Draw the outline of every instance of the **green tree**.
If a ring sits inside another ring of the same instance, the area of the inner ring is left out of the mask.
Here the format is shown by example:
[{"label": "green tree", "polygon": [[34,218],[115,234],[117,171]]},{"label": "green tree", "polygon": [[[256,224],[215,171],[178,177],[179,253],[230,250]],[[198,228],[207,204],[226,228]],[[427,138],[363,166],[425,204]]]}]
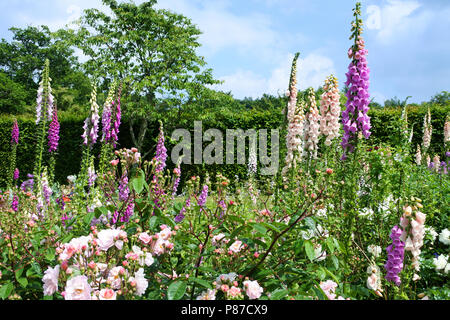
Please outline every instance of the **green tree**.
[{"label": "green tree", "polygon": [[440,92],[442,93],[438,93],[434,95],[430,101],[432,103],[438,104],[441,105],[446,105],[450,103],[450,92],[444,91]]},{"label": "green tree", "polygon": [[88,78],[82,73],[78,62],[78,58],[74,55],[74,50],[69,47],[65,42],[55,39],[53,34],[46,25],[39,27],[28,27],[23,29],[13,27],[9,29],[13,34],[13,38],[11,42],[2,39],[0,43],[0,70],[16,83],[21,85],[25,91],[25,95],[18,97],[14,97],[8,96],[7,99],[21,99],[25,101],[28,106],[34,106],[36,97],[40,73],[45,60],[49,59],[50,63],[52,82],[55,97],[58,102],[58,110],[64,110],[68,109],[75,104],[82,105],[88,103],[89,98],[90,86]]},{"label": "green tree", "polygon": [[4,72],[0,72],[0,113],[17,114],[25,112],[26,98],[27,92],[21,84],[14,81],[6,74]]},{"label": "green tree", "polygon": [[[75,30],[67,29],[61,36],[80,49],[89,58],[85,65],[86,70],[104,83],[119,79],[124,82],[123,99],[124,110],[128,115],[132,141],[141,150],[150,120],[164,119],[168,110],[178,109],[203,99],[203,93],[208,92],[204,85],[219,83],[213,78],[211,69],[206,69],[204,58],[196,54],[196,50],[200,45],[197,40],[201,32],[188,18],[167,10],[154,8],[156,0],[147,1],[139,5],[129,2],[120,4],[114,0],[102,0],[111,11],[111,16],[96,9],[86,9],[79,22],[79,28]],[[135,131],[135,124],[139,126],[137,135]]]}]

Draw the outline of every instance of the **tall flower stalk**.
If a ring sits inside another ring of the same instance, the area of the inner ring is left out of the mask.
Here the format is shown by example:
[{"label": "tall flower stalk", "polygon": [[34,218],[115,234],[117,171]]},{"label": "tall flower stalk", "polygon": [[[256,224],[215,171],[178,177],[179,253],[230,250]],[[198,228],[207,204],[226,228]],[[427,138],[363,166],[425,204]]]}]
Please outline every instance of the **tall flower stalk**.
[{"label": "tall flower stalk", "polygon": [[155,172],[162,172],[166,166],[167,152],[167,150],[164,144],[165,140],[164,136],[163,125],[161,121],[160,123],[160,130],[158,138],[158,140],[156,148],[156,156],[155,156],[157,163],[158,161]]},{"label": "tall flower stalk", "polygon": [[18,180],[15,178],[16,174],[15,175],[16,169],[18,173],[18,169],[16,167],[15,168],[16,164],[17,146],[19,142],[19,129],[17,119],[15,119],[13,125],[11,133],[11,148],[10,165],[8,177],[8,182],[7,184],[8,188],[12,188],[13,180]]},{"label": "tall flower stalk", "polygon": [[319,140],[320,126],[319,122],[320,120],[319,111],[317,107],[315,96],[315,92],[313,88],[309,88],[307,91],[307,110],[305,126],[304,131],[304,144],[305,142],[304,151],[304,155],[308,160],[317,158],[318,144]]},{"label": "tall flower stalk", "polygon": [[[51,84],[50,86],[51,79],[49,76],[49,61],[50,60],[46,59],[43,70],[42,74],[42,78],[39,86],[36,103],[36,118],[37,132],[36,155],[35,165],[34,172],[34,176],[38,183],[39,183],[42,172],[43,156],[44,149],[45,135],[47,127],[47,123],[52,120],[54,98],[52,94]],[[47,116],[43,115],[44,111]]]},{"label": "tall flower stalk", "polygon": [[423,131],[423,141],[422,139],[423,154],[427,153],[431,143],[432,132],[431,115],[430,108],[428,108],[428,111],[424,118]]},{"label": "tall flower stalk", "polygon": [[49,127],[48,136],[48,152],[50,153],[49,168],[49,181],[53,181],[54,176],[55,164],[55,154],[58,148],[58,143],[60,138],[59,135],[60,125],[58,121],[56,104],[53,113],[52,120]]},{"label": "tall flower stalk", "polygon": [[287,150],[285,161],[285,165],[282,171],[282,175],[285,176],[290,167],[296,167],[296,163],[301,161],[301,158],[303,146],[303,133],[305,117],[303,112],[304,106],[301,101],[298,105],[297,102],[297,93],[298,95],[297,86],[297,60],[300,53],[296,53],[292,63],[291,73],[288,93],[289,97],[286,114],[287,130],[286,142]]},{"label": "tall flower stalk", "polygon": [[107,97],[103,106],[101,121],[102,125],[101,152],[100,157],[99,168],[100,178],[103,176],[105,168],[107,167],[111,158],[113,147],[112,143],[110,143],[111,139],[111,123],[113,114],[114,98],[116,87],[116,82],[113,82],[109,90]]},{"label": "tall flower stalk", "polygon": [[346,108],[342,114],[342,120],[344,132],[341,144],[344,150],[342,158],[344,161],[347,157],[348,153],[352,153],[355,149],[358,139],[358,133],[361,133],[367,140],[371,134],[370,130],[371,128],[370,118],[367,114],[369,109],[369,71],[367,64],[366,56],[368,52],[365,48],[364,41],[362,37],[362,30],[363,22],[359,17],[361,14],[361,4],[357,2],[355,10],[353,8],[355,20],[352,24],[352,34],[350,39],[354,39],[354,43],[348,52],[348,56],[352,60],[349,66],[349,70],[346,74],[347,80],[345,84],[348,88],[346,95],[348,99],[346,104]]},{"label": "tall flower stalk", "polygon": [[91,151],[98,138],[98,134],[99,126],[98,128],[99,118],[99,107],[97,103],[97,94],[96,85],[93,83],[92,88],[90,102],[91,106],[89,116],[85,119],[83,128],[84,130],[82,135],[84,148],[82,161],[78,184],[79,190],[77,191],[81,192],[84,187],[88,183],[89,175],[89,169],[93,163],[93,155],[91,155]]},{"label": "tall flower stalk", "polygon": [[331,145],[333,140],[339,136],[340,122],[339,124],[341,110],[339,101],[340,97],[337,78],[331,75],[325,80],[324,92],[321,96],[320,105],[320,132],[325,136],[325,140],[324,144],[327,146]]}]

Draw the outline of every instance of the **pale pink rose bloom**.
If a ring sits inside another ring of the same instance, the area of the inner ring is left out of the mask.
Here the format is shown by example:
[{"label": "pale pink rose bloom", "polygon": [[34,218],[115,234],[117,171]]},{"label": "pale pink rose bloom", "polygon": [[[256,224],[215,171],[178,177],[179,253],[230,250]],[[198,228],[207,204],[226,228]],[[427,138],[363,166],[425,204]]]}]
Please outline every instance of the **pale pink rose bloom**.
[{"label": "pale pink rose bloom", "polygon": [[115,245],[120,250],[123,244],[123,242],[122,241],[117,239],[120,235],[121,230],[117,229],[108,229],[100,231],[97,235],[97,244],[99,249],[103,251],[107,251],[107,250]]},{"label": "pale pink rose bloom", "polygon": [[114,290],[110,289],[101,289],[99,293],[99,300],[116,300],[116,292]]},{"label": "pale pink rose bloom", "polygon": [[168,227],[167,227],[162,230],[162,231],[158,233],[160,239],[161,237],[164,240],[168,240],[170,237],[172,233],[171,229]]},{"label": "pale pink rose bloom", "polygon": [[241,293],[241,289],[235,286],[233,286],[227,291],[227,295],[230,297],[234,297],[232,298],[238,297]]},{"label": "pale pink rose bloom", "polygon": [[324,282],[320,282],[320,286],[330,300],[334,300],[334,299],[336,296],[336,294],[334,294],[335,290],[336,289],[338,285],[333,281],[332,280],[328,280]]},{"label": "pale pink rose bloom", "polygon": [[208,290],[203,292],[200,296],[198,296],[196,300],[215,300],[216,296],[216,290],[214,289],[208,289]]},{"label": "pale pink rose bloom", "polygon": [[54,292],[58,290],[58,281],[60,266],[58,265],[54,268],[48,267],[44,274],[43,280],[44,284],[43,289],[44,287],[44,295],[47,296],[51,296]]},{"label": "pale pink rose bloom", "polygon": [[136,285],[136,293],[138,296],[142,296],[145,292],[148,286],[148,281],[145,279],[144,270],[145,269],[141,268],[135,273],[135,276],[129,278],[129,282],[134,282]]},{"label": "pale pink rose bloom", "polygon": [[215,246],[219,246],[221,241],[222,242],[225,238],[225,234],[221,233],[218,234],[212,237],[212,245]]},{"label": "pale pink rose bloom", "polygon": [[59,255],[59,259],[62,261],[66,261],[72,257],[76,252],[76,248],[75,248],[70,244],[66,244],[65,243],[63,252]]},{"label": "pale pink rose bloom", "polygon": [[72,278],[69,280],[67,282],[65,290],[65,300],[91,300],[91,292],[92,290],[88,282],[88,277],[81,275]]},{"label": "pale pink rose bloom", "polygon": [[158,238],[156,242],[154,244],[152,248],[154,254],[159,255],[163,254],[165,251],[164,240],[163,240],[160,238]]},{"label": "pale pink rose bloom", "polygon": [[246,292],[246,293],[250,300],[251,299],[259,299],[263,291],[263,289],[258,283],[255,279],[255,281],[250,281],[248,280],[243,282]]},{"label": "pale pink rose bloom", "polygon": [[140,233],[139,238],[143,243],[147,244],[151,241],[152,237],[147,234],[146,232],[142,232],[144,233]]},{"label": "pale pink rose bloom", "polygon": [[154,261],[152,254],[149,252],[145,252],[141,250],[138,246],[133,246],[132,249],[135,254],[137,254],[137,260],[138,260],[140,265],[142,266],[146,265],[147,266],[153,265]]},{"label": "pale pink rose bloom", "polygon": [[229,250],[235,253],[241,252],[240,251],[242,248],[242,241],[238,240],[234,242],[229,248]]},{"label": "pale pink rose bloom", "polygon": [[104,272],[108,266],[107,264],[103,263],[98,263],[95,265],[97,265],[99,272]]},{"label": "pale pink rose bloom", "polygon": [[171,248],[174,246],[169,241],[158,238],[158,239],[155,243],[152,248],[153,253],[157,255],[165,254],[166,248]]},{"label": "pale pink rose bloom", "polygon": [[72,239],[69,243],[69,245],[79,253],[84,252],[88,257],[88,254],[89,242],[93,239],[89,236],[83,236],[76,238]]},{"label": "pale pink rose bloom", "polygon": [[110,281],[111,285],[112,288],[116,290],[120,289],[122,284],[121,270],[125,268],[118,266],[113,268],[109,272],[107,280]]}]

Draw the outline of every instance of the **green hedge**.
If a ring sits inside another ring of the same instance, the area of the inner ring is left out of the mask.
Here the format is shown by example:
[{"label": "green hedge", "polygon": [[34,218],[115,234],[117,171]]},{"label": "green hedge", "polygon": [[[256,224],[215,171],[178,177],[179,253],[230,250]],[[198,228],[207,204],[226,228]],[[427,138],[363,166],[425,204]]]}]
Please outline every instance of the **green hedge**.
[{"label": "green hedge", "polygon": [[[283,116],[280,111],[260,110],[252,110],[242,111],[238,113],[227,110],[222,110],[214,114],[208,113],[203,114],[197,119],[191,119],[189,114],[173,120],[168,120],[164,123],[167,147],[169,156],[172,145],[169,138],[175,128],[190,129],[192,142],[194,125],[193,120],[202,120],[203,132],[209,128],[217,128],[223,132],[225,141],[225,130],[240,128],[244,130],[252,128],[257,129],[268,129],[268,140],[270,144],[270,129],[279,128],[283,121]],[[72,115],[62,112],[59,117],[60,125],[60,139],[55,171],[55,179],[61,183],[65,182],[68,175],[77,174],[80,168],[82,145],[81,139],[83,123],[86,115]],[[32,172],[35,155],[35,128],[34,119],[26,116],[19,116],[18,121],[20,132],[20,139],[17,151],[17,166],[20,171],[20,182],[26,179],[26,174]],[[401,115],[401,109],[373,109],[369,112],[373,128],[370,143],[374,145],[383,144],[392,144],[392,134],[395,129],[395,122]],[[212,179],[218,171],[232,179],[237,175],[241,178],[246,176],[247,169],[246,165],[186,165],[182,164],[182,181],[193,175],[203,175],[206,169]],[[9,163],[11,146],[10,144],[13,116],[2,116],[0,122],[0,187],[5,187]],[[438,154],[442,157],[445,152],[443,142],[443,128],[446,116],[450,110],[450,106],[432,105],[431,109],[433,130],[430,153]],[[413,147],[411,152],[415,152],[416,144],[421,144],[423,132],[423,119],[428,108],[411,106],[408,109],[409,127],[414,126]],[[157,120],[150,123],[142,154],[145,154],[145,150],[154,150],[159,127]],[[131,148],[133,145],[127,119],[122,119],[119,137],[119,147]],[[280,146],[281,152],[285,145],[283,132],[280,132]],[[169,168],[173,168],[173,164],[169,162]],[[149,157],[154,156],[152,151]],[[280,156],[280,165],[283,160]],[[95,153],[99,151],[97,146]],[[210,143],[206,142],[203,147]]]}]

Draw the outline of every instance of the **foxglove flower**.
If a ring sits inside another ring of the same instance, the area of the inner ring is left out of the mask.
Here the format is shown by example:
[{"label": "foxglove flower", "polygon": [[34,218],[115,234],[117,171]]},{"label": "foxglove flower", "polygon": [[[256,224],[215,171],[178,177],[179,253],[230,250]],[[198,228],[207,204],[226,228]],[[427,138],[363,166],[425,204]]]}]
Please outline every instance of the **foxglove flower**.
[{"label": "foxglove flower", "polygon": [[292,63],[289,87],[288,95],[289,97],[287,108],[287,113],[286,117],[287,123],[287,133],[286,140],[287,152],[285,160],[285,165],[281,173],[285,175],[288,169],[296,166],[297,161],[300,161],[300,156],[302,155],[303,145],[304,122],[305,120],[303,100],[297,103],[297,97],[298,93],[297,88],[297,60],[300,53],[296,53]]},{"label": "foxglove flower", "polygon": [[50,153],[56,151],[58,147],[59,135],[59,133],[60,125],[58,121],[57,112],[56,108],[55,108],[53,113],[52,122],[50,123],[48,135],[48,144],[49,148],[48,150]]},{"label": "foxglove flower", "polygon": [[18,206],[19,204],[17,195],[15,194],[12,201],[11,207],[13,210],[13,211],[17,212],[18,210]]},{"label": "foxglove flower", "polygon": [[91,104],[90,115],[85,120],[83,128],[84,131],[82,136],[84,145],[92,145],[96,143],[98,136],[99,111],[99,107],[96,101],[96,90],[95,85],[93,85],[90,102]]},{"label": "foxglove flower", "polygon": [[42,115],[42,109],[43,91],[43,81],[41,80],[40,84],[39,82],[39,87],[37,92],[36,107],[36,122],[34,123],[38,124],[40,122]]},{"label": "foxglove flower", "polygon": [[120,180],[118,190],[119,188],[119,200],[121,201],[125,201],[128,199],[130,191],[128,185],[128,178],[126,174],[124,174]]},{"label": "foxglove flower", "polygon": [[423,152],[426,152],[430,146],[432,134],[431,114],[430,110],[428,107],[428,111],[424,118],[423,131],[423,136],[422,145],[425,151]]},{"label": "foxglove flower", "polygon": [[128,222],[132,215],[133,215],[134,211],[134,202],[132,201],[130,201],[123,215],[122,216],[120,221],[123,222]]},{"label": "foxglove flower", "polygon": [[249,154],[248,171],[249,175],[253,175],[256,174],[257,170],[257,158],[256,151],[256,147],[254,144],[250,147]]},{"label": "foxglove flower", "polygon": [[447,115],[446,120],[444,126],[444,144],[450,144],[450,115]]},{"label": "foxglove flower", "polygon": [[337,78],[332,75],[325,80],[324,90],[326,91],[321,95],[320,108],[320,133],[324,135],[326,139],[324,143],[328,146],[330,146],[332,142],[339,134],[340,125],[339,121],[340,115],[340,103],[339,101],[340,97]]},{"label": "foxglove flower", "polygon": [[118,140],[119,129],[121,121],[121,117],[120,98],[120,93],[116,104],[115,119],[111,132],[111,137],[113,141],[115,147]]},{"label": "foxglove flower", "polygon": [[305,136],[304,141],[305,142],[304,155],[308,155],[311,157],[316,158],[317,156],[318,143],[320,126],[319,121],[320,121],[319,112],[317,108],[314,89],[309,88],[307,94],[307,103],[308,113],[307,111],[304,133]]},{"label": "foxglove flower", "polygon": [[202,207],[206,204],[206,200],[208,195],[208,185],[204,185],[201,193],[198,199],[198,200],[197,204],[201,207]]},{"label": "foxglove flower", "polygon": [[174,182],[173,191],[172,195],[175,196],[179,185],[181,172],[180,166],[178,163],[178,167],[174,169],[174,173],[176,176],[176,178]]},{"label": "foxglove flower", "polygon": [[417,145],[417,149],[415,157],[415,161],[417,165],[421,165],[422,159],[422,157],[420,147],[421,146]]},{"label": "foxglove flower", "polygon": [[[39,87],[37,92],[36,107],[36,125],[40,122],[43,116],[43,111],[47,113],[47,121],[51,121],[53,113],[53,108],[54,98],[52,94],[52,89],[50,83],[52,79],[49,76],[49,61],[48,58],[45,62],[44,68],[42,72],[42,78],[39,84]],[[43,106],[47,106],[47,110],[42,110]]]},{"label": "foxglove flower", "polygon": [[108,93],[108,94],[107,98],[103,107],[102,118],[102,142],[106,143],[110,141],[111,137],[111,130],[112,108],[114,104],[113,97],[115,89],[115,83],[113,83]]},{"label": "foxglove flower", "polygon": [[388,260],[384,267],[387,273],[385,277],[386,281],[394,282],[398,287],[401,283],[401,280],[398,274],[399,274],[403,267],[404,252],[405,244],[400,238],[403,232],[397,225],[392,228],[390,236],[392,244],[387,247],[386,250],[388,254]]},{"label": "foxglove flower", "polygon": [[352,25],[355,31],[350,38],[355,38],[355,44],[349,50],[349,56],[352,60],[349,65],[349,69],[346,74],[347,80],[345,84],[348,88],[346,95],[348,99],[346,104],[346,108],[342,114],[342,120],[344,132],[343,138],[341,144],[344,150],[342,158],[344,161],[347,157],[347,153],[353,152],[359,131],[367,140],[371,134],[370,130],[371,128],[370,118],[367,113],[369,109],[369,75],[370,71],[367,65],[366,56],[368,52],[365,48],[364,40],[361,35],[362,25],[362,20],[358,17],[360,14],[360,5],[358,2],[354,11],[355,21]]},{"label": "foxglove flower", "polygon": [[50,199],[53,192],[49,185],[49,183],[47,177],[47,173],[45,169],[44,172],[42,174],[41,183],[43,195],[46,201],[47,205],[51,204],[50,203]]},{"label": "foxglove flower", "polygon": [[31,191],[29,192],[32,192],[33,191],[34,181],[33,177],[35,177],[31,174],[27,174],[28,179],[22,182],[20,189],[25,192]]},{"label": "foxglove flower", "polygon": [[156,172],[162,172],[166,166],[167,153],[167,149],[165,148],[164,141],[165,141],[162,123],[161,123],[160,127],[160,131],[156,148],[156,159],[158,163],[156,168]]},{"label": "foxglove flower", "polygon": [[19,169],[17,168],[15,168],[13,178],[14,180],[18,180],[19,176]]},{"label": "foxglove flower", "polygon": [[93,187],[96,179],[97,177],[96,172],[95,174],[95,169],[93,165],[90,165],[87,172],[88,174],[88,185],[89,187]]},{"label": "foxglove flower", "polygon": [[17,145],[19,141],[19,129],[18,125],[17,120],[15,120],[13,126],[11,133],[11,144],[13,145]]}]

